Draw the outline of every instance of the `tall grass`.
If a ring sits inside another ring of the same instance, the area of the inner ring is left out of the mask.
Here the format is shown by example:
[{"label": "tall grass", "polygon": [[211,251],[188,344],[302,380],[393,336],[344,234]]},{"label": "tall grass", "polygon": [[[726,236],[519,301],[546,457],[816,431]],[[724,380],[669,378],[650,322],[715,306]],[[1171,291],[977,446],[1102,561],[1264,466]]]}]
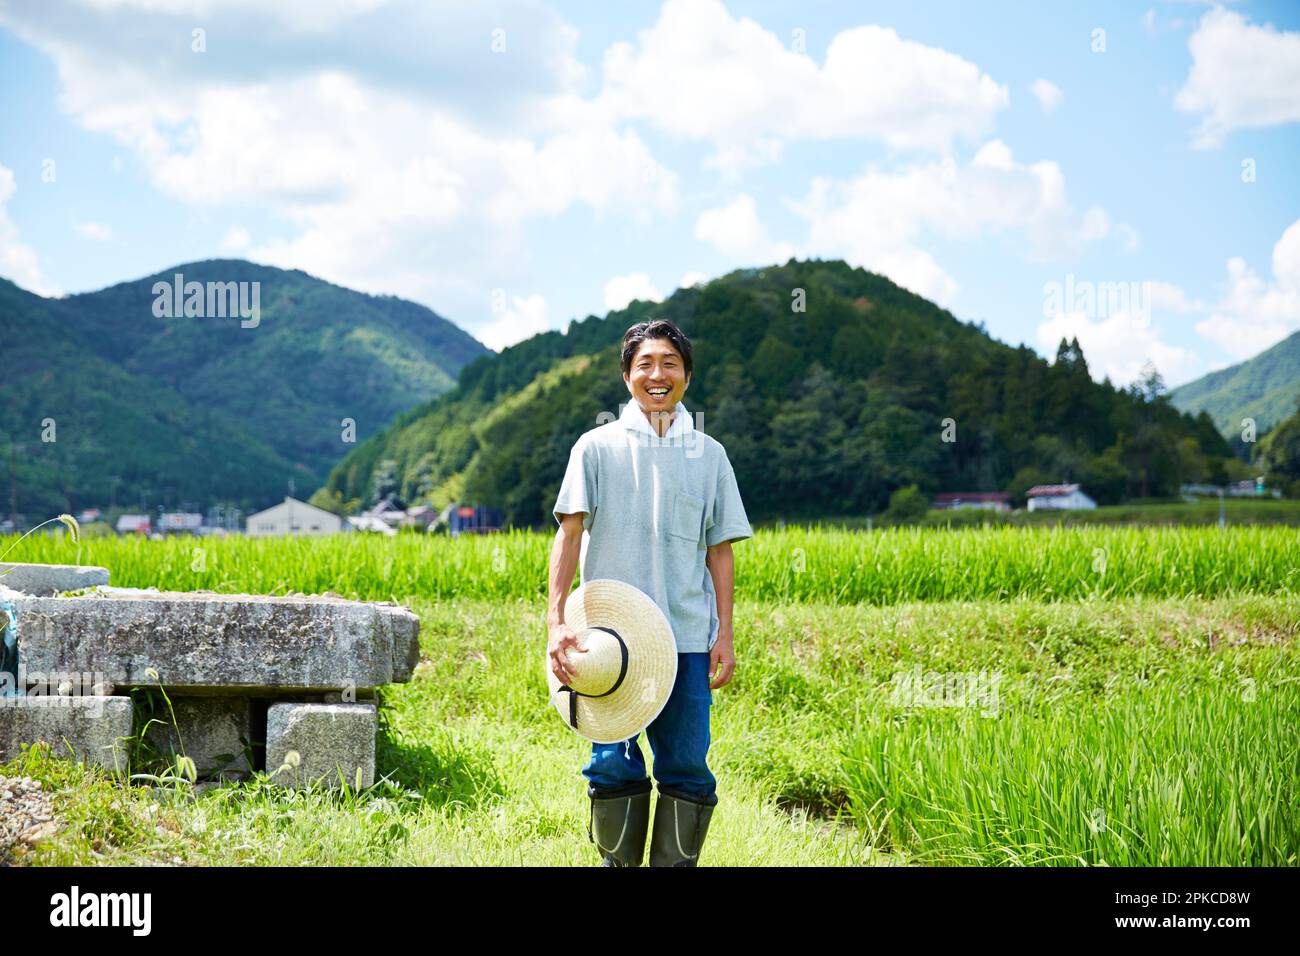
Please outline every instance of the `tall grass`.
[{"label": "tall grass", "polygon": [[[758,532],[753,539],[736,544],[736,598],[841,604],[1027,598],[1049,601],[1117,597],[1214,597],[1246,593],[1300,592],[1300,535],[1292,528],[1252,526],[1219,528],[1050,527],[943,530],[912,528],[860,532],[801,528]],[[388,539],[356,534],[321,538],[223,539],[174,538],[161,543],[131,538],[84,539],[77,548],[51,537],[29,537],[9,556],[12,561],[73,562],[108,566],[114,585],[268,593],[332,591],[364,599],[545,597],[551,535],[512,531],[500,535],[447,537],[412,535]]]},{"label": "tall grass", "polygon": [[898,716],[879,709],[856,730],[842,753],[851,815],[884,848],[911,850],[917,862],[990,865],[1063,864],[1142,866],[1293,866],[1300,862],[1300,687],[1292,679],[1256,696],[1230,684],[1194,690],[1168,681],[1098,706],[1053,705],[1037,712],[1015,711],[988,718],[969,708]]}]

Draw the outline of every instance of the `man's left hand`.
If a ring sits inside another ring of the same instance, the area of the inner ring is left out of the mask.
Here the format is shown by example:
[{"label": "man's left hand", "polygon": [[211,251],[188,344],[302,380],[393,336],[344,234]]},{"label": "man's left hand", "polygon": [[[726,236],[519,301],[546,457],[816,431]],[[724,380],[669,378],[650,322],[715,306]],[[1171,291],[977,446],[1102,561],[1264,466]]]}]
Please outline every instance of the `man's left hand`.
[{"label": "man's left hand", "polygon": [[736,663],[732,634],[720,634],[710,653],[710,688],[715,690],[727,684],[735,671]]}]

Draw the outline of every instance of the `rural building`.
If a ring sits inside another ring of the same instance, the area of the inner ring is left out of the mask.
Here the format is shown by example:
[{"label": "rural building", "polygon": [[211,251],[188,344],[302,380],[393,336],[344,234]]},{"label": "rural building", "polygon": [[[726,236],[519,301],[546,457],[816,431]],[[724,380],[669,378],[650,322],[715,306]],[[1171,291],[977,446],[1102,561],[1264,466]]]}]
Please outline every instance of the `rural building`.
[{"label": "rural building", "polygon": [[468,505],[454,502],[445,507],[434,523],[434,527],[443,526],[451,536],[457,536],[462,533],[486,533],[499,531],[504,521],[504,513],[502,509]]},{"label": "rural building", "polygon": [[162,534],[199,534],[203,523],[203,516],[199,513],[174,512],[172,513],[162,513],[159,518],[158,529]]},{"label": "rural building", "polygon": [[250,537],[262,537],[292,535],[323,535],[335,533],[345,530],[343,519],[334,514],[294,498],[287,496],[282,503],[248,516],[245,533]]},{"label": "rural building", "polygon": [[363,514],[346,518],[346,528],[351,531],[379,533],[389,537],[398,534],[393,526],[376,516]]},{"label": "rural building", "polygon": [[1010,495],[1005,492],[949,492],[936,495],[932,503],[932,508],[940,510],[979,509],[1010,511]]},{"label": "rural building", "polygon": [[115,526],[116,531],[120,534],[138,534],[148,537],[152,531],[152,523],[150,515],[126,514],[119,516]]},{"label": "rural building", "polygon": [[1096,502],[1083,492],[1078,484],[1060,484],[1058,485],[1040,485],[1032,487],[1026,492],[1029,511],[1046,510],[1091,510],[1097,507]]}]

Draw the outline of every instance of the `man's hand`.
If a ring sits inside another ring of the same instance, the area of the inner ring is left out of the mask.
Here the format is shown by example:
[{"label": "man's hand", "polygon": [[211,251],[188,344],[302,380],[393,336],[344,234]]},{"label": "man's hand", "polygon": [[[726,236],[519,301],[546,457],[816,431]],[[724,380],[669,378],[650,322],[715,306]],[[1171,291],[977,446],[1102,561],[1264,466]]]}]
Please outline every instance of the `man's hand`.
[{"label": "man's hand", "polygon": [[577,637],[567,624],[561,622],[549,625],[548,657],[552,673],[564,684],[569,684],[576,674],[567,657],[567,650],[580,646]]},{"label": "man's hand", "polygon": [[732,634],[720,632],[710,654],[710,674],[711,678],[710,689],[717,689],[727,684],[733,675],[736,665]]}]

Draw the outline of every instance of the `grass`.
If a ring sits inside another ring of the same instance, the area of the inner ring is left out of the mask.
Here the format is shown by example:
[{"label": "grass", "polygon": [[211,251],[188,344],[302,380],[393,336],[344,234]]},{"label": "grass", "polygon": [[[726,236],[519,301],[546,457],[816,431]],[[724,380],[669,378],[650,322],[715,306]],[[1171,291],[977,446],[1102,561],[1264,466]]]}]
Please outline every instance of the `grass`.
[{"label": "grass", "polygon": [[[1292,527],[1252,526],[1228,527],[999,527],[946,531],[918,528],[889,529],[869,533],[801,527],[761,532],[735,548],[737,600],[879,605],[914,602],[1020,598],[1055,601],[1149,597],[1214,597],[1250,593],[1295,593],[1300,590],[1300,537]],[[95,563],[112,569],[114,585],[248,593],[331,592],[368,600],[544,598],[551,536],[516,532],[489,536],[400,536],[390,539],[358,534],[322,538],[234,539],[172,538],[161,543],[133,538],[84,538],[75,550],[53,536],[33,536],[16,548],[11,561]]]},{"label": "grass", "polygon": [[[1284,591],[1219,597],[963,600],[872,605],[743,600],[736,607],[737,676],[714,696],[711,767],[719,779],[719,799],[702,865],[1081,864],[1213,865],[1221,862],[1296,865],[1300,847],[1297,654],[1300,596]],[[587,802],[580,770],[590,750],[546,707],[544,602],[528,596],[409,600],[422,620],[420,663],[411,682],[383,688],[376,786],[365,789],[283,791],[260,775],[251,782],[199,790],[182,779],[155,787],[115,783],[37,748],[0,766],[0,774],[27,773],[47,783],[66,828],[27,855],[31,864],[130,864],[593,865],[599,857],[586,839]],[[900,675],[970,676],[998,677],[996,706],[929,707],[925,695],[899,695]]]}]

